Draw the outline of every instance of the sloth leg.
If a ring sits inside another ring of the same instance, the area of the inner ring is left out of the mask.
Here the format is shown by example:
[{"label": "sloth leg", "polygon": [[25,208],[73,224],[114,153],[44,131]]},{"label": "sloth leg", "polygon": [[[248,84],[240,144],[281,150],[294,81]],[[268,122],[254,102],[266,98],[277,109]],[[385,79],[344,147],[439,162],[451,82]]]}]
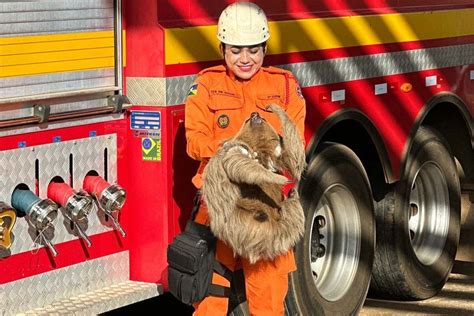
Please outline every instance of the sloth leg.
[{"label": "sloth leg", "polygon": [[282,220],[287,220],[297,225],[298,227],[300,224],[302,229],[304,222],[304,212],[301,205],[299,198],[299,194],[297,193],[296,189],[291,189],[288,194],[288,196],[281,204],[281,214]]}]

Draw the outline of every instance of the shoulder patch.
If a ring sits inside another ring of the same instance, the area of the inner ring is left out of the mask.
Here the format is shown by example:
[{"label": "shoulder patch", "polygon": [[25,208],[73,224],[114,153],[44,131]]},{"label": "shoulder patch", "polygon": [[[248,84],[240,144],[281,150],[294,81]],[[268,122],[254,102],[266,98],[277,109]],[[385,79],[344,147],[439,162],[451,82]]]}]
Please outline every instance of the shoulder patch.
[{"label": "shoulder patch", "polygon": [[198,91],[198,84],[196,83],[192,85],[189,90],[187,95],[190,96],[192,96],[197,95]]}]

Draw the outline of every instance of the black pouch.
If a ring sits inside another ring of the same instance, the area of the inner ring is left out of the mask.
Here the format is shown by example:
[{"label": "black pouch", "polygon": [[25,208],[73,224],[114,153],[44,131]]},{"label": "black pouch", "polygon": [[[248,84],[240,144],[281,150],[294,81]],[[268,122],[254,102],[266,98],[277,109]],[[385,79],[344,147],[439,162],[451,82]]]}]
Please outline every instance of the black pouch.
[{"label": "black pouch", "polygon": [[175,237],[173,243],[168,246],[167,253],[168,265],[169,263],[168,277],[169,289],[172,294],[182,302],[186,304],[191,304],[201,300],[208,295],[211,285],[214,263],[216,237],[213,235],[208,226],[202,225],[190,220],[187,224],[185,230],[180,234]]},{"label": "black pouch", "polygon": [[223,265],[215,260],[215,247],[217,238],[213,234],[208,226],[193,222],[200,205],[200,192],[198,191],[195,197],[191,217],[182,233],[176,236],[173,241],[168,247],[167,251],[168,269],[168,279],[169,289],[172,294],[182,302],[189,305],[201,300],[210,294],[218,296],[229,296],[230,292],[230,288],[218,285],[212,284],[212,279],[213,271],[226,278],[230,282],[232,279],[232,272]]}]

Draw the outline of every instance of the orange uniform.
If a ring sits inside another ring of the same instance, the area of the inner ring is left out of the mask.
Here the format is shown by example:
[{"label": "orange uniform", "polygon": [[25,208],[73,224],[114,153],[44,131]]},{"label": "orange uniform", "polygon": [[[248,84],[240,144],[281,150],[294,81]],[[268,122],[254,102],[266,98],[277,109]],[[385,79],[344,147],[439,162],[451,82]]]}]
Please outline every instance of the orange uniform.
[{"label": "orange uniform", "polygon": [[[193,158],[202,162],[193,180],[194,185],[199,189],[202,185],[202,171],[209,158],[213,156],[222,142],[234,136],[240,129],[242,125],[252,112],[257,112],[264,118],[280,133],[281,128],[277,115],[265,110],[268,105],[274,103],[284,108],[289,116],[296,125],[303,140],[305,112],[305,102],[298,84],[293,75],[288,71],[272,67],[261,67],[251,79],[244,81],[237,78],[223,66],[216,66],[201,71],[189,91],[185,109],[185,123],[187,143],[187,152]],[[247,300],[252,315],[283,315],[283,301],[287,291],[288,281],[288,273],[296,269],[293,252],[289,250],[287,254],[278,257],[272,261],[259,261],[251,265],[244,257],[240,260],[244,270]],[[196,305],[195,315],[226,315],[227,309],[227,298],[209,296]],[[233,271],[237,264],[238,259],[233,256],[232,250],[223,243],[219,241],[216,248],[216,259]],[[208,223],[207,209],[203,204],[196,217],[196,221],[202,223]],[[214,283],[228,286],[227,280],[215,274],[213,278]]]}]

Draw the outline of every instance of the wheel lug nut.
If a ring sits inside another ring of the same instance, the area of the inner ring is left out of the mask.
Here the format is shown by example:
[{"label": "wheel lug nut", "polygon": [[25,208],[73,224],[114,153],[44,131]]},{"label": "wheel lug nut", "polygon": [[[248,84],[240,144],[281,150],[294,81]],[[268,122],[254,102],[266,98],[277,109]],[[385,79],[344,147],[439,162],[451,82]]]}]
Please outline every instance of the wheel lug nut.
[{"label": "wheel lug nut", "polygon": [[316,250],[316,254],[317,258],[320,258],[324,256],[325,254],[325,249],[324,245],[318,245],[315,250]]},{"label": "wheel lug nut", "polygon": [[326,224],[326,221],[324,217],[319,215],[319,216],[316,217],[316,221],[319,228],[323,228]]}]

